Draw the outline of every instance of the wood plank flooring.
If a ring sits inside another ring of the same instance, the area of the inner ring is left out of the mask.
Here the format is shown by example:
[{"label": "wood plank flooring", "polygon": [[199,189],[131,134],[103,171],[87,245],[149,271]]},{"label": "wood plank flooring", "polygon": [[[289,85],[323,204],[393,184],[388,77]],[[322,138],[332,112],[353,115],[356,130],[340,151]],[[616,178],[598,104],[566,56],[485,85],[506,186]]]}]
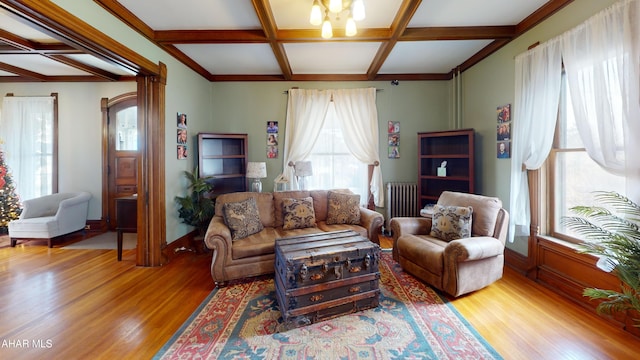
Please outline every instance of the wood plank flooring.
[{"label": "wood plank flooring", "polygon": [[[124,250],[122,262],[116,262],[116,250],[63,250],[57,244],[51,250],[41,243],[29,242],[16,248],[0,247],[0,359],[149,359],[158,351],[214,288],[210,273],[211,254],[181,253],[165,267],[145,268],[135,267],[135,250]],[[636,359],[640,350],[640,340],[507,268],[504,278],[487,288],[451,301],[459,313],[506,359]]]}]

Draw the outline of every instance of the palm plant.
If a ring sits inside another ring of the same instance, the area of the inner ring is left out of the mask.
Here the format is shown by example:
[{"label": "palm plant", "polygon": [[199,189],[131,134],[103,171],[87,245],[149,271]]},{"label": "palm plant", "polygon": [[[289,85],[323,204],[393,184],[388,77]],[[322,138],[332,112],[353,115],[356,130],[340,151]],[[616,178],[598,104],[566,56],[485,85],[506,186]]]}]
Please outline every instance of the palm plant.
[{"label": "palm plant", "polygon": [[176,196],[175,199],[179,206],[178,212],[180,217],[184,223],[196,227],[201,235],[205,233],[209,223],[215,212],[215,205],[213,200],[209,195],[214,186],[208,181],[212,177],[198,177],[198,168],[196,167],[193,172],[183,171],[189,183],[187,189],[192,191],[184,197]]},{"label": "palm plant", "polygon": [[[576,216],[563,218],[562,222],[570,229],[584,236],[587,241],[580,245],[579,251],[599,256],[598,267],[609,272],[613,271],[621,282],[621,291],[593,288],[586,288],[582,294],[593,299],[604,300],[595,308],[599,314],[610,314],[635,310],[636,314],[640,314],[640,206],[626,197],[614,192],[595,192],[594,198],[601,206],[577,206],[570,209]],[[640,319],[634,318],[635,326],[640,327]]]}]

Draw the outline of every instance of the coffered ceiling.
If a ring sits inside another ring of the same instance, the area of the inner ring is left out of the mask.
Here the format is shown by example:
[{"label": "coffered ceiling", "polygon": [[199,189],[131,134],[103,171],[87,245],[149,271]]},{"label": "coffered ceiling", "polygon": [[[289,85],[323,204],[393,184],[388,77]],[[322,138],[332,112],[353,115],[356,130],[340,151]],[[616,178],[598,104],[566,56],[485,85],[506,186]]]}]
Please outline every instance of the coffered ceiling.
[{"label": "coffered ceiling", "polygon": [[[94,0],[98,4],[210,81],[402,80],[450,79],[454,71],[464,71],[571,2],[571,0],[364,0],[366,19],[357,22],[358,32],[354,37],[344,37],[344,14],[339,21],[331,17],[335,27],[333,38],[326,40],[320,37],[320,27],[309,24],[309,15],[313,0]],[[130,80],[134,73],[129,69],[118,66],[107,59],[84,53],[71,43],[67,43],[42,27],[28,23],[0,6],[0,81],[107,81]]]}]

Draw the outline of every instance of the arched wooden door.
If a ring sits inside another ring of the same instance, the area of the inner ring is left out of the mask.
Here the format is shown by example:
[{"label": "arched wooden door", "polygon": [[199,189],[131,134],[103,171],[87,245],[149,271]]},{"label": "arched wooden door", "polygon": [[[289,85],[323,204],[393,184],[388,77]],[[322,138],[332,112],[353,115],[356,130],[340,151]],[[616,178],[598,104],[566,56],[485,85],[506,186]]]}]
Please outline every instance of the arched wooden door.
[{"label": "arched wooden door", "polygon": [[107,120],[105,124],[106,142],[106,154],[102,154],[106,160],[103,177],[107,182],[107,192],[104,198],[107,203],[107,225],[109,230],[115,230],[117,222],[115,207],[115,198],[137,194],[138,166],[137,162],[139,149],[138,142],[137,115],[137,102],[135,93],[128,93],[108,100],[107,105],[103,110],[106,114]]}]

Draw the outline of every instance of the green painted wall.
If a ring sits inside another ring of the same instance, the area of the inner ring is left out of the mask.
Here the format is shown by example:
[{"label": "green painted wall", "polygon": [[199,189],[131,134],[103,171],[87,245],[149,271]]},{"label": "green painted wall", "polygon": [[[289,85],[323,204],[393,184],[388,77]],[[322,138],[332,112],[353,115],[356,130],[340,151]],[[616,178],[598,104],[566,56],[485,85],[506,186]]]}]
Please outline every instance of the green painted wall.
[{"label": "green painted wall", "polygon": [[[375,87],[382,90],[377,95],[379,121],[381,162],[384,181],[416,181],[417,165],[416,132],[452,129],[451,81],[401,81],[397,87],[387,82],[246,82],[211,83],[192,71],[112,16],[93,1],[53,0],[53,2],[129,48],[133,49],[151,61],[166,64],[168,71],[166,94],[166,167],[167,241],[171,242],[187,233],[191,229],[179,222],[174,204],[174,196],[184,194],[185,183],[181,171],[192,169],[195,164],[195,135],[199,132],[247,132],[250,138],[249,155],[251,161],[267,160],[269,178],[264,182],[265,190],[272,190],[274,177],[282,170],[282,159],[266,160],[264,129],[266,122],[272,120],[284,123],[287,97],[283,92],[292,87],[324,89],[333,88]],[[510,160],[495,159],[495,142],[496,106],[514,102],[514,57],[536,41],[545,41],[573,27],[615,1],[611,0],[575,0],[572,4],[466,72],[462,76],[462,127],[474,127],[477,132],[477,192],[500,197],[508,208]],[[175,148],[176,130],[173,126],[177,112],[187,113],[189,117],[189,160],[177,161]],[[386,154],[386,125],[388,121],[399,121],[401,125],[400,159],[387,159]],[[61,189],[67,189],[96,186],[96,180],[81,175],[86,172],[83,167],[69,167],[64,170],[69,183],[61,184]],[[52,88],[41,84],[32,84],[30,91],[48,94],[66,86]],[[114,96],[115,88],[107,87],[94,91],[98,105],[101,96]],[[79,120],[83,115],[72,109],[60,109],[62,117]],[[81,154],[83,163],[100,163],[96,152]],[[517,242],[508,246],[526,254],[526,243]],[[4,86],[2,93],[23,91]],[[100,131],[83,124],[91,134]],[[91,109],[93,119],[99,110],[97,105],[94,113]],[[65,161],[70,163],[73,157],[70,153]]]},{"label": "green painted wall", "polygon": [[[191,170],[195,164],[192,150],[197,146],[192,135],[205,130],[213,116],[211,101],[212,84],[196,73],[117,19],[93,1],[61,0],[53,0],[54,3],[130,49],[134,50],[147,59],[157,64],[161,62],[167,66],[166,102],[165,120],[166,132],[165,140],[166,144],[165,176],[166,188],[165,196],[166,210],[166,241],[171,242],[188,233],[192,228],[181,223],[178,217],[174,199],[178,195],[184,195],[186,188],[186,182],[183,174],[184,170]],[[176,151],[176,112],[183,112],[188,114],[189,135],[188,148],[190,153],[188,160],[177,160]],[[79,167],[73,170],[78,173],[86,170]],[[100,158],[94,158],[94,164],[100,164]],[[101,198],[101,192],[92,194],[97,198]]]},{"label": "green painted wall", "polygon": [[[89,203],[88,220],[99,220],[102,212],[102,174],[101,170],[102,150],[102,127],[101,98],[110,98],[123,93],[136,91],[136,82],[61,83],[0,83],[0,97],[12,92],[15,96],[47,96],[53,93],[58,93],[58,179],[60,192],[73,191],[88,191],[93,195]],[[0,100],[0,108],[3,106]]]},{"label": "green painted wall", "polygon": [[[506,104],[512,104],[511,114],[514,115],[514,106],[515,56],[528,50],[529,46],[537,42],[544,42],[559,35],[583,22],[591,16],[615,2],[614,0],[577,0],[550,18],[462,74],[463,126],[475,128],[477,132],[476,140],[477,164],[477,193],[500,197],[508,211],[510,196],[510,176],[511,166],[519,166],[508,159],[496,159],[496,124],[497,118],[496,107]],[[522,254],[527,254],[527,244],[526,237],[507,244],[507,246]],[[513,118],[512,122],[517,122],[518,118]]]},{"label": "green painted wall", "polygon": [[[449,85],[447,81],[401,81],[398,86],[393,86],[388,82],[242,82],[212,83],[213,91],[212,103],[213,120],[206,126],[210,132],[248,133],[249,137],[249,161],[266,161],[268,178],[263,181],[264,191],[273,191],[273,179],[283,170],[282,156],[276,159],[266,159],[266,121],[278,121],[280,134],[279,151],[284,152],[284,131],[286,131],[286,118],[287,96],[285,91],[293,87],[309,89],[320,89],[374,87],[379,90],[376,96],[378,112],[381,163],[384,181],[417,181],[417,132],[448,129],[449,107]],[[387,121],[399,121],[401,125],[400,140],[400,159],[387,159]]]}]

